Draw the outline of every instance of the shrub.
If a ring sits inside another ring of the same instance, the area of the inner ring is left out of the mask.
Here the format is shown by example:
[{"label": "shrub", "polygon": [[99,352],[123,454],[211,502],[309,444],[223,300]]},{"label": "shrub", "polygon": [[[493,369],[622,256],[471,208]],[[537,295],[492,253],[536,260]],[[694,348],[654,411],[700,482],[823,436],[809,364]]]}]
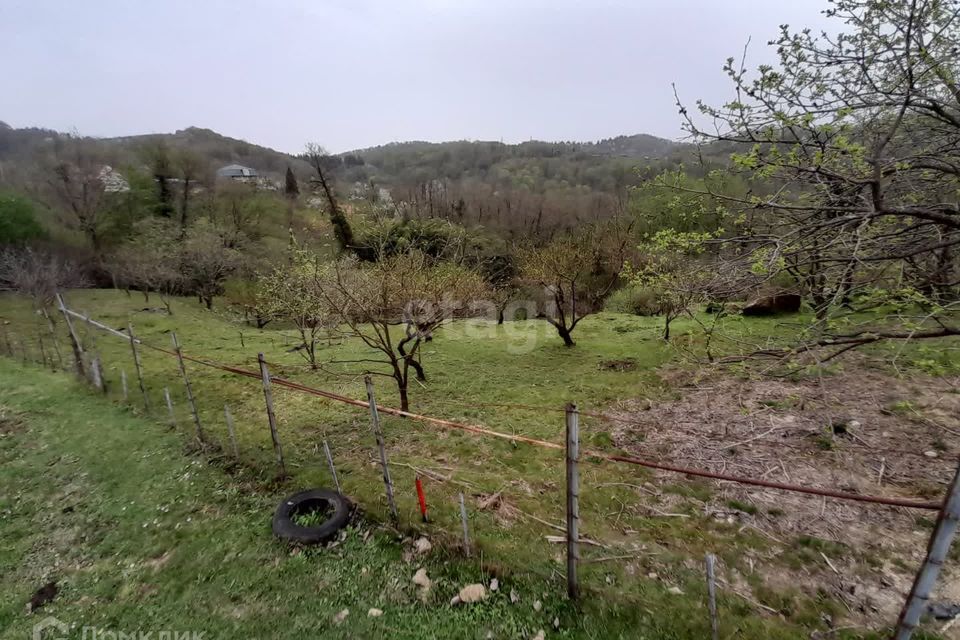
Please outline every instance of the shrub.
[{"label": "shrub", "polygon": [[11,245],[23,245],[33,240],[42,239],[47,235],[37,219],[33,202],[14,194],[0,192],[0,246]]},{"label": "shrub", "polygon": [[660,313],[660,307],[657,292],[651,288],[636,286],[628,286],[617,291],[608,298],[605,307],[605,311],[617,313],[622,313],[640,316],[652,316]]}]

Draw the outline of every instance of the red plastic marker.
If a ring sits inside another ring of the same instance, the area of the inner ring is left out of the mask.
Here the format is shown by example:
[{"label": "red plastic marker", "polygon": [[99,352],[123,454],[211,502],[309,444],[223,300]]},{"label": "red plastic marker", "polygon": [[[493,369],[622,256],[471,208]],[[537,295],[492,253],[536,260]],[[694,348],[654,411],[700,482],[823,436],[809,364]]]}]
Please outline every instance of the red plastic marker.
[{"label": "red plastic marker", "polygon": [[418,475],[415,480],[416,488],[418,497],[419,505],[422,516],[423,522],[428,522],[427,509],[424,493],[421,480]]}]

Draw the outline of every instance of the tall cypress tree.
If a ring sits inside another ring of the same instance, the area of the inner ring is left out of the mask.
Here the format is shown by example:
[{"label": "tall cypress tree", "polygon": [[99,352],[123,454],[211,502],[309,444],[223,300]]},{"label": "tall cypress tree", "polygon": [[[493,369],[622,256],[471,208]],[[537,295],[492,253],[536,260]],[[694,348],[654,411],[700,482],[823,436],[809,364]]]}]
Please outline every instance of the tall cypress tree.
[{"label": "tall cypress tree", "polygon": [[297,180],[289,164],[286,169],[285,184],[285,194],[288,199],[295,200],[299,195],[299,188]]}]

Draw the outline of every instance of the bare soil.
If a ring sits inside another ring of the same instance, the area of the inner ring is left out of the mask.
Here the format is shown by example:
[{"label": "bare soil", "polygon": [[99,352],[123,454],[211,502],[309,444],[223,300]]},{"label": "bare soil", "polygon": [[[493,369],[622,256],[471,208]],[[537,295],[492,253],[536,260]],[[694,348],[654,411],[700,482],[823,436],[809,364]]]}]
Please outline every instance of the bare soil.
[{"label": "bare soil", "polygon": [[[621,421],[612,428],[613,444],[634,454],[723,473],[867,495],[939,501],[955,473],[960,452],[960,397],[957,380],[918,376],[897,378],[851,358],[839,373],[819,378],[797,379],[739,376],[721,370],[698,376],[688,371],[671,371],[666,378],[677,399],[661,402],[634,400],[619,403],[607,413]],[[758,533],[773,543],[773,552],[749,558],[750,573],[759,572],[765,586],[800,589],[812,597],[825,589],[842,602],[847,611],[835,625],[882,626],[894,622],[924,554],[937,512],[852,502],[726,483],[715,483],[716,491],[706,501],[696,501],[704,514]],[[955,552],[941,576],[934,600],[960,604],[960,567]],[[657,508],[667,511],[690,504],[691,498],[660,491]],[[749,592],[747,577],[732,569],[732,587]],[[656,473],[658,489],[677,482],[676,474]]]}]

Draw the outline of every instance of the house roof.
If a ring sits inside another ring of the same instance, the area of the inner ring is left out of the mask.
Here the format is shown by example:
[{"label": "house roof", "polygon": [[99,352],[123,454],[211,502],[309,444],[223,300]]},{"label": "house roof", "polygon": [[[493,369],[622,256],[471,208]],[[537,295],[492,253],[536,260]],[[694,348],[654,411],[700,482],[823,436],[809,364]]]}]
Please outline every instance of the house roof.
[{"label": "house roof", "polygon": [[221,177],[257,177],[257,170],[237,164],[232,164],[222,167],[217,170],[217,175]]}]

